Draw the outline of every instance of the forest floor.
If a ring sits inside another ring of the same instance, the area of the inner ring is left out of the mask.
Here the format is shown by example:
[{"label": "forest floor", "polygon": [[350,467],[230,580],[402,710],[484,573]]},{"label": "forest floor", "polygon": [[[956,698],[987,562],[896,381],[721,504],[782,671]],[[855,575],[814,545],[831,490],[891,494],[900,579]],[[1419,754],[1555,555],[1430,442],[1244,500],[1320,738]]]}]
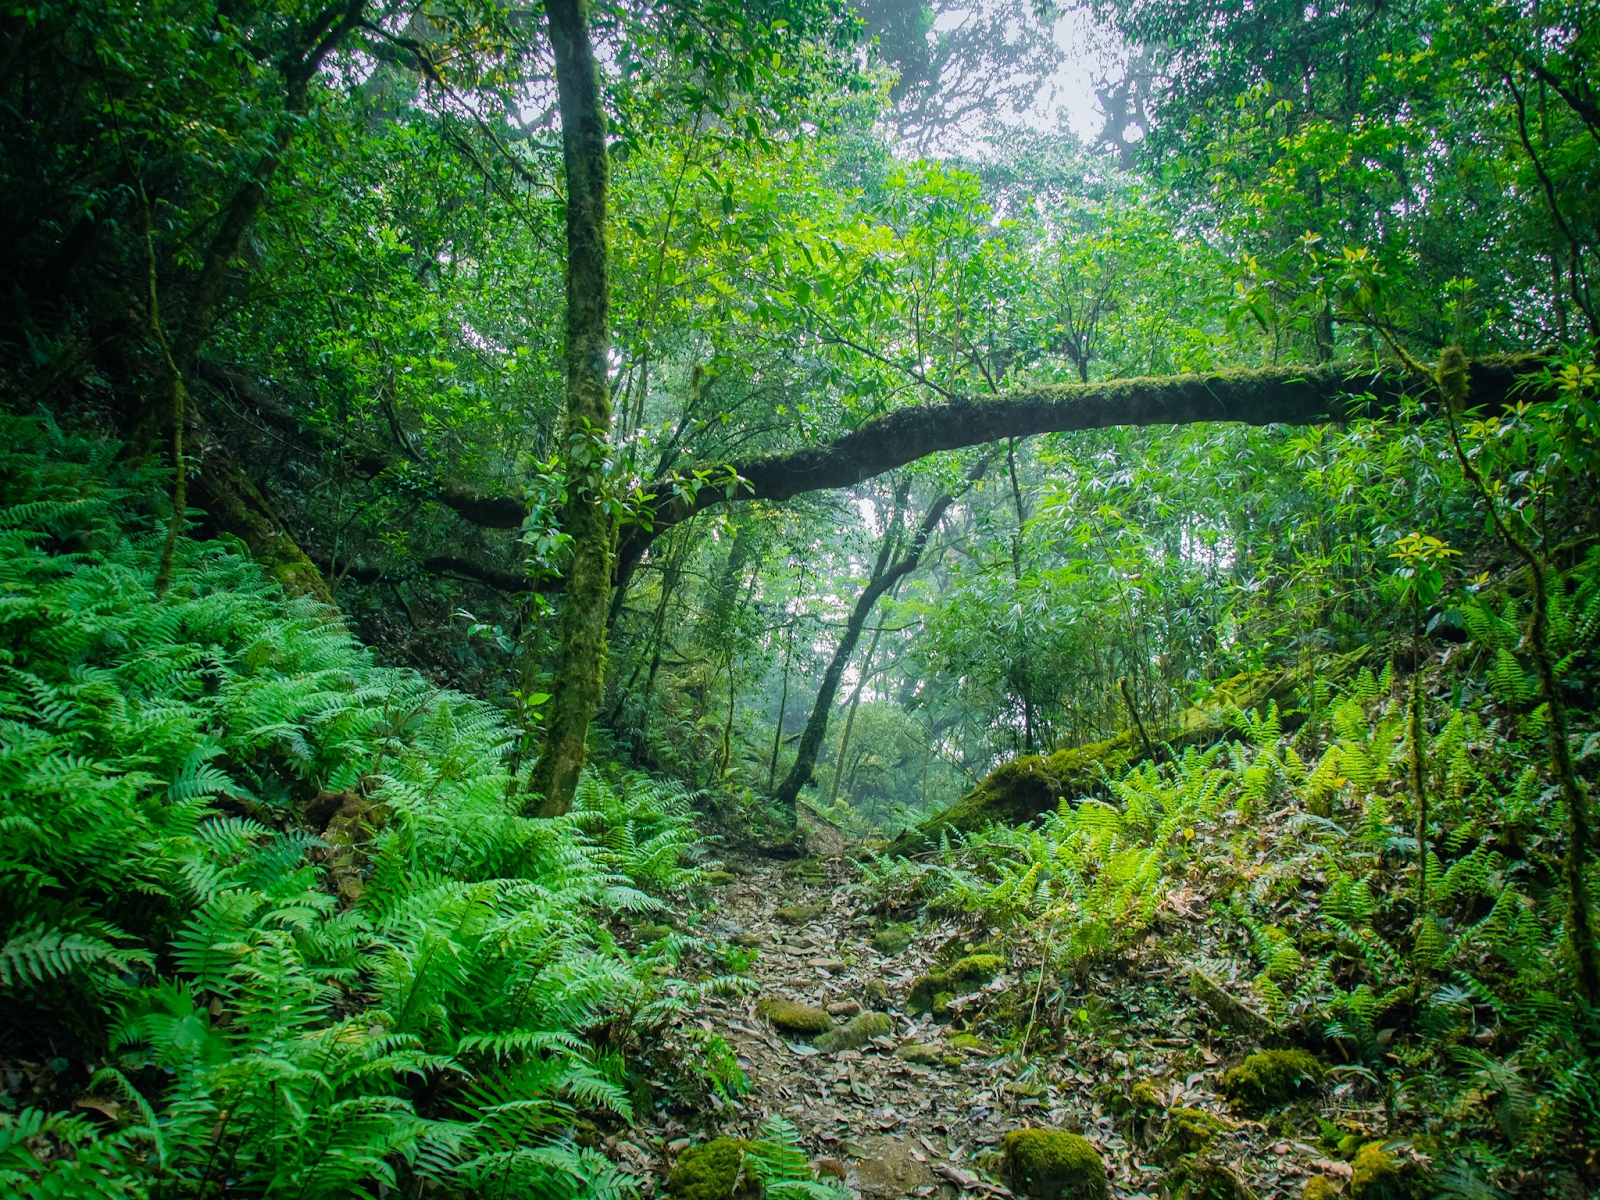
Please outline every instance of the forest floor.
[{"label": "forest floor", "polygon": [[[1129,1200],[1161,1196],[1167,1168],[1152,1161],[1135,1128],[1109,1111],[1143,1079],[1152,1083],[1161,1105],[1211,1111],[1228,1126],[1209,1149],[1263,1200],[1300,1195],[1307,1176],[1349,1177],[1350,1167],[1309,1142],[1278,1135],[1229,1111],[1218,1090],[1221,1072],[1244,1055],[1236,1038],[1214,1046],[1204,1031],[1211,1022],[1178,984],[1183,972],[1156,952],[1130,958],[1090,982],[1093,993],[1124,1014],[1123,1036],[1113,1046],[1092,1035],[1040,1034],[1026,1053],[996,1047],[907,1010],[907,991],[955,939],[972,939],[972,929],[940,923],[919,928],[903,952],[883,955],[871,941],[881,921],[862,909],[855,865],[843,855],[788,864],[759,859],[729,861],[735,881],[717,890],[717,904],[703,916],[707,932],[759,951],[746,974],[759,989],[744,999],[708,999],[690,1020],[731,1043],[751,1084],[749,1094],[707,1116],[696,1136],[676,1122],[634,1133],[656,1142],[654,1150],[613,1140],[610,1147],[634,1167],[660,1170],[693,1141],[713,1135],[754,1136],[765,1119],[781,1115],[797,1128],[820,1175],[836,1174],[863,1198],[1011,1195],[983,1174],[1006,1131],[1031,1125],[1083,1133],[1105,1157],[1113,1197]],[[772,997],[828,1008],[841,1026],[858,1006],[886,1011],[892,1030],[855,1049],[819,1053],[805,1036],[784,1036],[758,1013],[761,1001]],[[976,1015],[989,1004],[1011,1007],[1029,991],[1014,962],[990,984],[956,1003],[956,1024],[982,1029]],[[821,906],[809,921],[779,911]],[[1141,1019],[1146,1008],[1160,1009],[1159,1019]]]}]

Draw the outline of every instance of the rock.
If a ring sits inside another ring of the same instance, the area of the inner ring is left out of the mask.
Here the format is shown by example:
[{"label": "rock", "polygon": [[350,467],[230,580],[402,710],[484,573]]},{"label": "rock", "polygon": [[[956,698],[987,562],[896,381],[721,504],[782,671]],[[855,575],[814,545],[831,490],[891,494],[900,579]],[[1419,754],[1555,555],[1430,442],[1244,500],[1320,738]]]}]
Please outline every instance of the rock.
[{"label": "rock", "polygon": [[1353,1171],[1350,1189],[1351,1200],[1412,1200],[1420,1191],[1420,1173],[1411,1161],[1398,1158],[1378,1143],[1368,1143],[1358,1150],[1352,1162]]},{"label": "rock", "polygon": [[764,940],[760,935],[752,933],[739,933],[729,938],[730,943],[747,948],[753,948],[761,946]]},{"label": "rock", "polygon": [[948,1039],[945,1044],[951,1049],[981,1053],[988,1053],[992,1047],[975,1036],[970,1034],[959,1034]]},{"label": "rock", "polygon": [[737,877],[730,872],[722,870],[706,872],[702,877],[702,882],[709,886],[717,887],[731,885],[737,881]]},{"label": "rock", "polygon": [[797,1035],[814,1035],[828,1032],[833,1026],[832,1020],[824,1009],[799,1003],[780,997],[764,997],[757,1002],[756,1013],[765,1019],[781,1032]]},{"label": "rock", "polygon": [[1216,1136],[1233,1128],[1227,1121],[1203,1110],[1179,1106],[1168,1111],[1166,1133],[1156,1153],[1158,1161],[1170,1163],[1180,1158],[1204,1152]]},{"label": "rock", "polygon": [[757,1191],[753,1180],[741,1180],[741,1168],[749,1143],[743,1139],[720,1137],[709,1142],[686,1149],[668,1178],[666,1191],[682,1200],[727,1200],[735,1195],[735,1184],[742,1184],[740,1195]]},{"label": "rock", "polygon": [[1328,1177],[1323,1175],[1317,1175],[1306,1180],[1302,1194],[1302,1200],[1338,1200],[1339,1192],[1332,1180]]},{"label": "rock", "polygon": [[877,1012],[860,1013],[843,1026],[824,1034],[813,1041],[813,1045],[820,1051],[827,1053],[856,1049],[866,1044],[874,1037],[886,1035],[894,1028],[889,1015]]},{"label": "rock", "polygon": [[872,939],[871,944],[878,953],[888,956],[893,956],[904,952],[912,940],[913,932],[910,926],[899,924],[882,928]]},{"label": "rock", "polygon": [[855,1000],[844,1000],[827,1004],[825,1008],[829,1015],[837,1019],[847,1019],[855,1016],[862,1011],[862,1006]]},{"label": "rock", "polygon": [[869,1004],[881,1005],[887,1002],[888,996],[888,988],[883,980],[874,978],[867,981],[863,988],[863,993]]},{"label": "rock", "polygon": [[1189,978],[1191,992],[1217,1019],[1238,1033],[1269,1046],[1283,1042],[1283,1035],[1277,1026],[1264,1016],[1257,1013],[1229,994],[1212,979],[1199,970],[1193,970]]},{"label": "rock", "polygon": [[916,1064],[928,1066],[942,1065],[944,1054],[943,1047],[937,1043],[911,1044],[900,1047],[896,1052],[896,1057]]},{"label": "rock", "polygon": [[786,925],[795,926],[801,926],[809,924],[816,920],[825,910],[826,905],[818,904],[790,906],[778,909],[774,914],[775,919]]},{"label": "rock", "polygon": [[887,1138],[872,1154],[861,1156],[856,1164],[856,1173],[862,1196],[890,1198],[910,1197],[920,1188],[931,1187],[938,1182],[926,1162],[919,1162],[910,1142]]},{"label": "rock", "polygon": [[825,1176],[830,1176],[843,1182],[847,1179],[848,1173],[844,1163],[837,1158],[829,1157],[819,1157],[811,1162],[814,1173],[819,1180]]},{"label": "rock", "polygon": [[1107,1176],[1103,1160],[1092,1144],[1079,1135],[1051,1129],[1012,1130],[1002,1139],[1003,1171],[1014,1191],[1041,1200],[1105,1200],[1108,1194]]},{"label": "rock", "polygon": [[1223,1092],[1235,1106],[1249,1112],[1260,1113],[1317,1092],[1326,1076],[1325,1068],[1312,1056],[1303,1050],[1269,1050],[1248,1057],[1239,1065],[1226,1072],[1222,1078]]},{"label": "rock", "polygon": [[841,961],[827,958],[810,960],[808,965],[815,969],[826,971],[831,975],[845,973],[848,969],[847,965]]},{"label": "rock", "polygon": [[653,944],[665,938],[675,932],[672,928],[663,925],[651,924],[644,924],[635,928],[634,935],[638,945],[645,946]]},{"label": "rock", "polygon": [[931,1012],[940,1007],[939,996],[947,994],[952,996],[972,991],[992,980],[1004,966],[1004,960],[997,955],[981,954],[961,959],[945,970],[934,972],[920,977],[914,982],[908,997],[908,1008],[914,1012]]},{"label": "rock", "polygon": [[1213,1159],[1203,1158],[1184,1164],[1181,1174],[1182,1181],[1175,1194],[1176,1200],[1256,1200],[1255,1193],[1226,1165]]}]

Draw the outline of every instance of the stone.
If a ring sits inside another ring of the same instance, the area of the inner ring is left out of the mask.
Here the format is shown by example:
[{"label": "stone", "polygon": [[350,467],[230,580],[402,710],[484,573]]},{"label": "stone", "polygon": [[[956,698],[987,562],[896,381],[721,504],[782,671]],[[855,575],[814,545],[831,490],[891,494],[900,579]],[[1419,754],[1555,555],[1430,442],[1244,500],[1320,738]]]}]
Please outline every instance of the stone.
[{"label": "stone", "polygon": [[814,1047],[825,1053],[834,1053],[844,1050],[853,1050],[865,1045],[875,1037],[887,1035],[893,1029],[893,1022],[887,1014],[876,1012],[858,1014],[845,1025],[824,1034],[813,1041]]},{"label": "stone", "polygon": [[930,973],[915,980],[908,997],[908,1008],[914,1012],[931,1012],[940,1007],[939,997],[946,994],[953,996],[973,991],[993,980],[1004,966],[1004,960],[997,955],[981,954],[960,959],[945,970]]},{"label": "stone", "polygon": [[1189,979],[1191,994],[1209,1010],[1216,1019],[1236,1032],[1267,1046],[1279,1043],[1284,1039],[1281,1030],[1266,1017],[1249,1008],[1228,993],[1216,982],[1199,970],[1193,970]]},{"label": "stone", "polygon": [[1182,1181],[1174,1195],[1177,1200],[1256,1200],[1255,1193],[1226,1165],[1213,1159],[1203,1158],[1184,1164],[1181,1174]]},{"label": "stone", "polygon": [[937,1043],[911,1044],[900,1047],[896,1052],[896,1057],[919,1065],[930,1066],[942,1065],[944,1054],[943,1047]]},{"label": "stone", "polygon": [[635,928],[634,935],[638,945],[645,946],[653,944],[676,932],[668,926],[653,924],[644,924]]},{"label": "stone", "polygon": [[[741,1169],[749,1143],[743,1139],[720,1137],[709,1142],[688,1148],[679,1159],[667,1182],[667,1191],[681,1200],[728,1200],[735,1195],[752,1194],[757,1190],[754,1181],[741,1179]],[[737,1194],[734,1187],[739,1184],[743,1185]]]},{"label": "stone", "polygon": [[918,1161],[917,1155],[922,1153],[908,1141],[897,1138],[887,1138],[871,1152],[859,1156],[855,1168],[860,1191],[864,1197],[880,1197],[884,1200],[895,1200],[915,1194],[918,1188],[931,1187],[938,1182],[926,1161]]},{"label": "stone", "polygon": [[826,905],[818,904],[788,906],[777,910],[774,914],[775,919],[784,924],[797,927],[813,923],[825,910]]},{"label": "stone", "polygon": [[1166,1133],[1157,1151],[1158,1161],[1169,1162],[1205,1151],[1216,1136],[1233,1128],[1230,1123],[1204,1110],[1186,1107],[1168,1109]]},{"label": "stone", "polygon": [[854,1000],[843,1000],[827,1004],[825,1008],[829,1015],[837,1019],[848,1019],[859,1014],[862,1010],[860,1003]]},{"label": "stone", "polygon": [[945,1044],[952,1049],[977,1053],[988,1053],[992,1047],[972,1034],[963,1033],[950,1037]]},{"label": "stone", "polygon": [[1302,1193],[1302,1200],[1338,1200],[1339,1192],[1332,1180],[1326,1175],[1317,1175],[1306,1180]]},{"label": "stone", "polygon": [[796,1035],[815,1035],[828,1032],[833,1026],[833,1020],[824,1009],[800,1003],[779,997],[763,997],[756,1005],[756,1014],[765,1019],[781,1032]]},{"label": "stone", "polygon": [[709,886],[718,887],[732,885],[738,878],[730,872],[721,870],[706,872],[702,877],[702,882]]},{"label": "stone", "polygon": [[1042,1200],[1105,1200],[1108,1194],[1107,1174],[1103,1160],[1092,1144],[1080,1135],[1052,1129],[1024,1129],[1010,1131],[1002,1140],[1002,1170],[1014,1192]]},{"label": "stone", "polygon": [[728,939],[731,943],[745,948],[755,948],[761,946],[764,940],[760,935],[746,932],[734,935]]},{"label": "stone", "polygon": [[824,1156],[813,1160],[811,1164],[816,1177],[820,1180],[824,1176],[834,1177],[843,1183],[847,1178],[848,1174],[845,1164],[837,1158]]},{"label": "stone", "polygon": [[1420,1173],[1412,1161],[1399,1158],[1387,1151],[1381,1143],[1369,1143],[1360,1147],[1353,1160],[1350,1193],[1352,1200],[1411,1200],[1419,1194]]},{"label": "stone", "polygon": [[883,980],[875,978],[865,982],[863,992],[868,1003],[875,1005],[881,1005],[887,1002],[888,996],[888,989],[886,984]]},{"label": "stone", "polygon": [[1315,1093],[1319,1090],[1326,1076],[1326,1069],[1312,1056],[1303,1050],[1268,1050],[1248,1057],[1239,1065],[1225,1072],[1222,1078],[1222,1091],[1236,1107],[1248,1112],[1261,1113]]},{"label": "stone", "polygon": [[913,934],[911,927],[901,924],[887,926],[876,933],[873,937],[871,943],[875,951],[886,956],[894,956],[903,953],[910,944]]}]

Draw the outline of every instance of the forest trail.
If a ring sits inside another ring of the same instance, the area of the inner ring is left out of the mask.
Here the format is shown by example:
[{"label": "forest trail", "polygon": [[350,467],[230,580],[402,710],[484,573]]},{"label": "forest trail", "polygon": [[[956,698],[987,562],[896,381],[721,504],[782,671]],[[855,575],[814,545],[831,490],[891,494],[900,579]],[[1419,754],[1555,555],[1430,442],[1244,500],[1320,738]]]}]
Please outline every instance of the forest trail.
[{"label": "forest trail", "polygon": [[[903,951],[885,955],[872,946],[880,921],[862,907],[854,863],[840,857],[783,864],[758,859],[728,863],[737,881],[719,889],[707,926],[715,935],[759,951],[746,974],[759,988],[746,998],[706,1000],[694,1020],[734,1045],[752,1090],[710,1124],[728,1136],[753,1136],[766,1118],[781,1115],[797,1128],[819,1174],[839,1174],[857,1194],[867,1198],[1011,1195],[982,1176],[1007,1131],[1036,1125],[1083,1133],[1104,1155],[1114,1198],[1154,1200],[1165,1172],[1133,1126],[1108,1112],[1143,1079],[1153,1084],[1162,1106],[1208,1110],[1230,1126],[1209,1149],[1263,1200],[1300,1195],[1307,1176],[1348,1176],[1350,1168],[1310,1144],[1274,1137],[1263,1123],[1239,1119],[1220,1097],[1220,1075],[1244,1050],[1211,1044],[1204,1031],[1212,1022],[1174,982],[1183,973],[1153,954],[1145,962],[1131,956],[1114,975],[1091,976],[1091,994],[1124,1013],[1131,1039],[1113,1051],[1090,1035],[1030,1053],[1024,1065],[984,1040],[956,1033],[955,1024],[981,1031],[985,1010],[1001,1010],[1030,992],[1011,963],[991,984],[951,1005],[960,1012],[952,1025],[908,1013],[908,994],[916,977],[936,967],[940,949],[970,934],[949,923],[919,928]],[[892,1028],[858,1048],[828,1054],[812,1048],[810,1035],[785,1035],[761,1014],[773,998],[829,1009],[840,1029],[855,1010],[884,1012]],[[1160,1022],[1141,1020],[1139,997],[1155,989],[1167,994]],[[684,1131],[669,1129],[668,1153],[685,1148]],[[815,916],[797,921],[795,910],[811,907]]]}]

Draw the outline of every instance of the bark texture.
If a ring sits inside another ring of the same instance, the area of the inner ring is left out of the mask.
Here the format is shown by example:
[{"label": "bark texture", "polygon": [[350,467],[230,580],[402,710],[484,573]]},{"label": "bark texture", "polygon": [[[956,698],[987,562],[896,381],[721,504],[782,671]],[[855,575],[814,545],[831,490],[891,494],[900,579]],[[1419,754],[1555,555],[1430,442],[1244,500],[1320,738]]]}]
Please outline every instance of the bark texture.
[{"label": "bark texture", "polygon": [[547,715],[546,738],[530,782],[529,815],[558,816],[570,810],[585,757],[586,734],[601,695],[606,644],[607,601],[612,580],[613,525],[603,503],[603,464],[612,418],[607,372],[609,344],[606,222],[608,162],[598,71],[587,29],[583,0],[547,0],[546,7],[555,59],[567,189],[566,350],[566,504],[562,524],[572,543],[561,611],[556,683]]},{"label": "bark texture", "polygon": [[[1404,399],[1430,400],[1429,390],[1399,371],[1374,371],[1369,367],[1337,363],[1331,366],[1224,371],[1202,376],[1143,377],[1098,383],[1058,385],[908,407],[877,418],[827,444],[753,457],[728,464],[746,481],[734,499],[780,502],[807,492],[851,486],[934,453],[1036,434],[1113,427],[1222,422],[1305,425],[1388,414]],[[1546,360],[1531,354],[1479,358],[1471,363],[1469,407],[1499,412],[1519,379],[1543,369]],[[705,487],[692,499],[670,496],[663,480],[646,489],[660,493],[651,525],[633,527],[617,551],[620,561],[636,559],[657,535],[688,516],[727,499],[724,489]],[[474,523],[493,528],[519,528],[526,511],[519,500],[445,484],[439,493],[440,501]]]}]

